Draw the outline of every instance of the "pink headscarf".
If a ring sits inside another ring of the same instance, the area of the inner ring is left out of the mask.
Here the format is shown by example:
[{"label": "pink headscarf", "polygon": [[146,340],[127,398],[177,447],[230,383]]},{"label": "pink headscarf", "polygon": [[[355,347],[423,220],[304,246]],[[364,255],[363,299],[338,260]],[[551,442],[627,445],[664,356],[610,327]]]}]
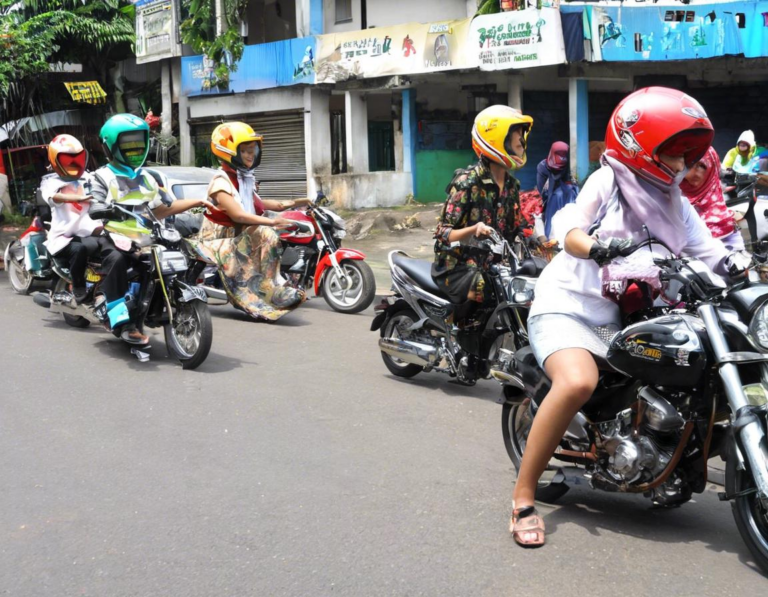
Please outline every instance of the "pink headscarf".
[{"label": "pink headscarf", "polygon": [[547,166],[550,170],[557,171],[565,169],[568,164],[568,156],[569,146],[564,142],[559,141],[552,144],[550,151],[546,160]]},{"label": "pink headscarf", "polygon": [[711,232],[714,238],[721,238],[729,235],[737,229],[733,214],[726,206],[719,177],[721,165],[719,158],[714,148],[710,147],[700,161],[707,167],[706,178],[700,186],[694,189],[686,179],[680,184],[680,188]]}]

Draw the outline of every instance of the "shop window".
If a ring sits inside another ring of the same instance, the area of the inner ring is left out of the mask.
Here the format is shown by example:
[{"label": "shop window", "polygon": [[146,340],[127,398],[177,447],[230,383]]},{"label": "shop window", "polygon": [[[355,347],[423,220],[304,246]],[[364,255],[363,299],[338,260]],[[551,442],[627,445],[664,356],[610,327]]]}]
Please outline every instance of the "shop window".
[{"label": "shop window", "polygon": [[352,0],[335,0],[335,23],[341,23],[348,22],[352,20]]},{"label": "shop window", "polygon": [[331,167],[332,174],[346,173],[348,169],[347,163],[346,142],[346,135],[345,116],[344,112],[334,110],[331,114],[331,154],[332,162]]},{"label": "shop window", "polygon": [[368,123],[369,166],[370,172],[381,171],[395,171],[394,137],[394,127],[392,121],[374,121]]}]

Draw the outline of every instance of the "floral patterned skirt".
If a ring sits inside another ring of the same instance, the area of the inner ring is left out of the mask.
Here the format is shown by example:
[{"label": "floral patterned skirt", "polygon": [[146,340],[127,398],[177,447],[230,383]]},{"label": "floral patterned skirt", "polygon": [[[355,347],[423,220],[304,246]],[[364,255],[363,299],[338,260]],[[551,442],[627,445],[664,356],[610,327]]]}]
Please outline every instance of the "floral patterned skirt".
[{"label": "floral patterned skirt", "polygon": [[272,228],[263,226],[248,226],[237,236],[234,228],[216,225],[206,219],[197,239],[189,242],[201,257],[216,264],[225,289],[233,305],[255,319],[276,321],[306,300],[304,292],[280,284],[279,268],[282,252],[279,236]]}]

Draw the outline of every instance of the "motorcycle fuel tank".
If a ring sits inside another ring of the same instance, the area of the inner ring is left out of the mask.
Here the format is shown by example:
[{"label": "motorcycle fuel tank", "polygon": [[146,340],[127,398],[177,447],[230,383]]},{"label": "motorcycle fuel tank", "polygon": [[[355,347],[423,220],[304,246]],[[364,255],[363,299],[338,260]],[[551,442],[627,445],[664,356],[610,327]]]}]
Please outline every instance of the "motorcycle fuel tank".
[{"label": "motorcycle fuel tank", "polygon": [[685,314],[670,314],[632,325],[617,334],[611,342],[607,357],[609,364],[617,370],[635,379],[655,385],[687,387],[695,386],[701,379],[706,366],[706,353],[702,339],[705,335],[705,329],[702,322],[695,317]]},{"label": "motorcycle fuel tank", "polygon": [[315,237],[316,229],[314,219],[302,211],[294,210],[286,211],[279,214],[282,218],[308,224],[312,230],[312,234],[304,230],[284,231],[279,234],[282,241],[298,244],[310,244]]}]

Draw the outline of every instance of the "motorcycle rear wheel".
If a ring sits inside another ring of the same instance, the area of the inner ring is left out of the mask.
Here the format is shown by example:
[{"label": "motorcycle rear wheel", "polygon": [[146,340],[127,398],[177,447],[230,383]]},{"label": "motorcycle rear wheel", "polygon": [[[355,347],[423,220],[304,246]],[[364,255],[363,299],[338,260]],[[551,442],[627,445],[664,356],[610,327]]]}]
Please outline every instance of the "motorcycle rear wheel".
[{"label": "motorcycle rear wheel", "polygon": [[[756,563],[764,573],[768,573],[768,511],[761,506],[756,494],[752,493],[748,495],[734,499],[731,503],[733,515],[739,532],[750,551]],[[731,443],[726,463],[726,492],[730,495],[756,487],[754,481],[748,470],[739,470],[739,463],[735,443]]]},{"label": "motorcycle rear wheel", "polygon": [[212,324],[210,312],[207,304],[197,300],[177,303],[172,322],[164,326],[165,343],[169,350],[181,363],[183,369],[195,369],[203,363],[209,354],[212,342]]},{"label": "motorcycle rear wheel", "polygon": [[[383,338],[402,338],[399,331],[399,327],[409,326],[418,321],[418,317],[414,311],[410,309],[404,309],[390,316],[381,328],[380,336]],[[397,377],[410,378],[423,371],[422,367],[418,365],[405,362],[381,351],[382,358],[386,366],[391,373]]]},{"label": "motorcycle rear wheel", "polygon": [[[514,466],[518,475],[527,439],[533,420],[530,406],[530,402],[527,398],[520,404],[504,404],[502,411],[502,431],[504,442],[508,455]],[[540,480],[536,492],[536,499],[546,503],[554,503],[570,489],[565,482],[551,482]],[[543,477],[547,476],[546,470]]]},{"label": "motorcycle rear wheel", "polygon": [[374,275],[369,265],[363,261],[355,260],[344,260],[340,265],[348,281],[348,286],[339,277],[335,269],[331,268],[325,276],[323,283],[322,293],[325,300],[332,309],[342,313],[357,313],[369,307],[375,297],[376,285]]},{"label": "motorcycle rear wheel", "polygon": [[21,241],[13,240],[7,253],[9,258],[5,265],[9,281],[14,292],[18,294],[25,295],[29,294],[33,279],[33,276],[26,270],[23,259],[18,261],[10,254],[14,244],[17,244]]}]

